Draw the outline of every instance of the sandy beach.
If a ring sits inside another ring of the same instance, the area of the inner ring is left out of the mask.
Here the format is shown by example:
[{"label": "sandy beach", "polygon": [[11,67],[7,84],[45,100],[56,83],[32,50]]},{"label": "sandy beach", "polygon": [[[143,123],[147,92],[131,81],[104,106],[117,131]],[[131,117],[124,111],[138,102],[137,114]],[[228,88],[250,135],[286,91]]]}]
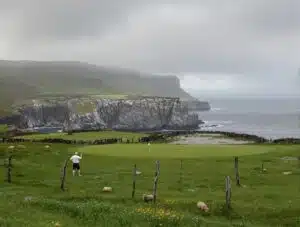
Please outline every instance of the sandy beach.
[{"label": "sandy beach", "polygon": [[250,141],[238,140],[230,138],[227,138],[220,134],[197,134],[199,135],[194,135],[182,136],[178,137],[175,141],[171,142],[171,144],[243,144],[254,143]]}]

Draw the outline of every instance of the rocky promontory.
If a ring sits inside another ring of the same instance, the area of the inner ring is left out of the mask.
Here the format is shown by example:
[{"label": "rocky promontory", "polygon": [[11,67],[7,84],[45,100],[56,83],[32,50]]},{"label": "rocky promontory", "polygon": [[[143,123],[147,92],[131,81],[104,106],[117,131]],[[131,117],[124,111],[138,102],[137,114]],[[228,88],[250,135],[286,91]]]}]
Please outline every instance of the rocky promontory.
[{"label": "rocky promontory", "polygon": [[141,97],[134,99],[98,99],[89,101],[94,107],[91,112],[80,113],[76,110],[75,106],[78,100],[74,99],[66,102],[47,104],[37,104],[29,105],[19,108],[19,117],[15,117],[13,124],[18,128],[24,129],[44,127],[49,127],[62,128],[66,131],[71,130],[94,130],[106,129],[127,130],[136,131],[170,129],[197,129],[200,123],[204,123],[199,119],[198,114],[190,113],[187,103],[183,102],[178,98],[166,97]]}]

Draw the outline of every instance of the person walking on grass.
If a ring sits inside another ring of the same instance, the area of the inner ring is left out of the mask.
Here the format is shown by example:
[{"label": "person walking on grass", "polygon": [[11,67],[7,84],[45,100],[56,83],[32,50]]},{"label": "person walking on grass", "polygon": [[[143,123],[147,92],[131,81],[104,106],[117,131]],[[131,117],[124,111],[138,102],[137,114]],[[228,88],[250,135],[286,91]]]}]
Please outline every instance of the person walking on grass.
[{"label": "person walking on grass", "polygon": [[78,175],[81,176],[80,171],[80,163],[79,165],[81,158],[82,160],[82,153],[79,157],[78,152],[74,152],[76,153],[69,159],[73,162],[73,175],[74,177],[77,170]]}]

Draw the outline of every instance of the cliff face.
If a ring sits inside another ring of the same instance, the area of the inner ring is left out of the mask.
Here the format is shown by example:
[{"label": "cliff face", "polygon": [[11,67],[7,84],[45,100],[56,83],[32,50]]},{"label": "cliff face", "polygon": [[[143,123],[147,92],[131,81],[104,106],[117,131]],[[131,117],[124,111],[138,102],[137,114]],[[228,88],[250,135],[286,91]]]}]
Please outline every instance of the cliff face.
[{"label": "cliff face", "polygon": [[190,114],[186,105],[181,103],[178,99],[170,98],[163,98],[158,97],[154,98],[143,98],[131,100],[101,99],[95,100],[95,108],[92,112],[84,114],[79,114],[75,112],[71,100],[68,105],[64,104],[48,105],[49,106],[39,105],[28,106],[20,110],[21,116],[20,121],[15,123],[17,127],[22,128],[47,127],[63,127],[67,130],[81,129],[112,129],[137,130],[166,129],[196,129],[201,122],[199,119],[197,114]]}]

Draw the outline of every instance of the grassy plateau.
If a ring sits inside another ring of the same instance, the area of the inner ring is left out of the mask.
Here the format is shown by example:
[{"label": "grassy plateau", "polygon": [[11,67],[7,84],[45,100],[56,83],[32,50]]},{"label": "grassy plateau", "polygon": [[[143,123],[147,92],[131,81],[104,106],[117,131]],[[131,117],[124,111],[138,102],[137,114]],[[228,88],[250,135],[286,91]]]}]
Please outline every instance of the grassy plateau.
[{"label": "grassy plateau", "polygon": [[66,134],[68,133],[56,133],[38,134],[28,135],[16,137],[16,138],[35,139],[55,138],[59,138],[69,140],[94,140],[98,139],[115,138],[126,138],[131,140],[132,139],[137,139],[143,136],[148,136],[144,134],[126,132],[110,131],[102,131],[100,132],[90,132],[74,133],[71,135]]},{"label": "grassy plateau", "polygon": [[[143,144],[123,144],[91,146],[82,146],[55,144],[46,149],[44,144],[35,144],[23,143],[24,147],[15,144],[14,154],[12,162],[12,183],[5,182],[6,176],[6,168],[2,165],[0,177],[0,226],[44,227],[57,226],[65,227],[120,226],[133,226],[137,227],[156,226],[210,226],[214,227],[229,226],[300,226],[300,168],[297,160],[283,160],[282,157],[299,157],[300,146],[288,145],[199,145]],[[83,154],[81,165],[82,177],[72,176],[71,162],[67,168],[65,191],[60,191],[60,183],[61,171],[64,161],[76,151]],[[142,194],[152,194],[156,159],[160,161],[160,173],[158,182],[157,203],[145,203],[142,199]],[[225,202],[225,176],[230,176],[232,181],[232,196],[231,201],[232,209],[227,211],[224,206]],[[141,174],[137,176],[135,198],[131,199],[132,185],[132,171],[135,163]],[[242,186],[238,187],[235,183],[234,164],[234,156],[238,156],[240,176]],[[0,144],[0,160],[3,164],[8,155],[8,144]],[[210,212],[204,213],[199,210],[196,205],[199,200],[208,204]],[[104,186],[112,187],[112,192],[101,192]],[[86,135],[81,133],[70,136],[83,139]],[[282,173],[290,170],[290,174]],[[182,169],[179,167],[182,159]]]}]

